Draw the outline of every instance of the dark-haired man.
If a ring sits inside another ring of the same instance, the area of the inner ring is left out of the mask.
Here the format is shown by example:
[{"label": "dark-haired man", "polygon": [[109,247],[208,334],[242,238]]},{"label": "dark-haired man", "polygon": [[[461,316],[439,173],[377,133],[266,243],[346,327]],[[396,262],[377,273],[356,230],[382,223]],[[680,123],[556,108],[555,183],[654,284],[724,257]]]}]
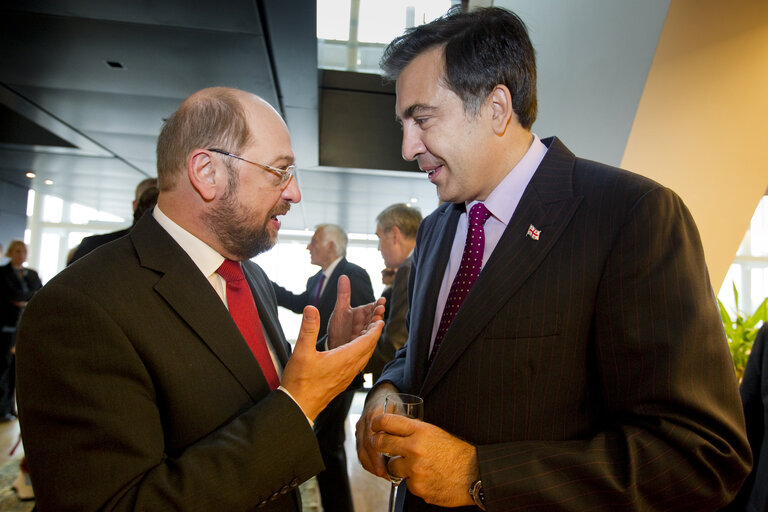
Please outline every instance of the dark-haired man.
[{"label": "dark-haired man", "polygon": [[[416,161],[434,185],[443,204],[422,222],[413,256],[410,284],[409,339],[371,392],[357,430],[359,456],[365,468],[379,476],[406,477],[403,495],[407,512],[463,507],[467,510],[717,510],[734,496],[752,464],[734,375],[695,224],[679,197],[660,185],[635,174],[577,158],[556,138],[541,140],[529,131],[537,115],[535,54],[522,20],[508,11],[492,7],[466,13],[458,9],[393,41],[384,53],[383,69],[397,81],[396,113],[403,126],[402,155]],[[420,395],[425,403],[424,422],[380,412],[384,395],[395,390]],[[385,465],[381,452],[396,455]]]},{"label": "dark-haired man", "polygon": [[293,153],[287,128],[279,114],[261,98],[244,91],[214,87],[192,94],[166,122],[158,139],[159,199],[153,211],[140,219],[128,235],[100,249],[98,257],[86,257],[51,280],[28,305],[19,328],[18,361],[18,397],[21,429],[39,511],[110,510],[251,510],[276,511],[302,510],[297,485],[324,468],[311,424],[321,410],[358,375],[376,344],[383,305],[349,308],[349,281],[340,280],[337,306],[328,328],[330,351],[320,353],[314,348],[320,320],[316,309],[307,307],[292,356],[278,320],[275,296],[264,272],[248,259],[275,245],[281,218],[302,197],[293,175]]}]

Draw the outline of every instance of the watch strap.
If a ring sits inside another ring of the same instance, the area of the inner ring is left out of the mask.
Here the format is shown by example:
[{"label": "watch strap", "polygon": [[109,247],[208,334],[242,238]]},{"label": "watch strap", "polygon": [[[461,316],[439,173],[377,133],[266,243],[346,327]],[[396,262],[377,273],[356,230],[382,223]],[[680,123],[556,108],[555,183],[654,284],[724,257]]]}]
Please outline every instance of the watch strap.
[{"label": "watch strap", "polygon": [[469,493],[477,507],[484,511],[486,510],[485,497],[483,487],[482,480],[479,479],[473,483],[469,489]]}]

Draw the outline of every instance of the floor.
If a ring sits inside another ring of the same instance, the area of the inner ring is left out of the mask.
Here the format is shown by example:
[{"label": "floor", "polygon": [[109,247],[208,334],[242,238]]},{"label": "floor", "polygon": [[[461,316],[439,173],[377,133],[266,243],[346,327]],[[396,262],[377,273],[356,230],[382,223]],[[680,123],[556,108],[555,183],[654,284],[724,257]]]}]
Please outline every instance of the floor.
[{"label": "floor", "polygon": [[[389,493],[389,482],[374,476],[362,469],[356,456],[354,429],[356,423],[360,416],[365,395],[361,393],[357,393],[352,405],[346,425],[346,447],[351,486],[352,486],[355,512],[386,512]],[[12,459],[20,460],[23,455],[23,446],[19,445],[11,456],[11,452],[19,438],[19,429],[17,420],[4,423],[0,423],[0,466]],[[313,479],[301,486],[305,512],[318,512],[322,511],[315,481]]]}]

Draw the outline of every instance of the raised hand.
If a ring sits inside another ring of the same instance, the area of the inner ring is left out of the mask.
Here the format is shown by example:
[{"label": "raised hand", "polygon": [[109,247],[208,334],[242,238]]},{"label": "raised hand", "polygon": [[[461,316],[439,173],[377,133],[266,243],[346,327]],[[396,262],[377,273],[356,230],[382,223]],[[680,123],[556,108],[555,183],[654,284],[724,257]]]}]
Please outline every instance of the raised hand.
[{"label": "raised hand", "polygon": [[319,313],[315,307],[308,306],[304,309],[301,328],[291,357],[285,367],[280,385],[287,390],[310,420],[314,420],[333,398],[346,388],[357,374],[364,368],[373,351],[384,324],[380,317],[372,321],[358,331],[358,336],[342,346],[325,352],[318,352],[315,347],[320,323]]},{"label": "raised hand", "polygon": [[349,279],[345,274],[339,277],[336,303],[329,320],[328,329],[328,347],[333,349],[356,338],[367,329],[369,325],[383,318],[385,299],[381,297],[374,302],[352,308],[350,304],[351,290]]}]

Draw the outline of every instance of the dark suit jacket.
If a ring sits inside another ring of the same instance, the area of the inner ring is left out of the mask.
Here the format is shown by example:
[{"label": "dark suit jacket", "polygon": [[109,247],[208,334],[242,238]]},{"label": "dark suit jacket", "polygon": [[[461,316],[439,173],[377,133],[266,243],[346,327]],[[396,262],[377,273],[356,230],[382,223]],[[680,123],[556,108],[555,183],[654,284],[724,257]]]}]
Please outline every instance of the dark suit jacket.
[{"label": "dark suit jacket", "polygon": [[95,249],[105,244],[118,239],[126,235],[130,232],[130,228],[97,235],[88,236],[83,239],[66,265],[70,265]]},{"label": "dark suit jacket", "polygon": [[768,512],[768,434],[768,386],[768,329],[768,323],[764,323],[756,337],[745,370],[740,389],[740,393],[746,420],[748,438],[754,454],[755,462],[753,469],[744,485],[731,506],[727,507],[728,512],[744,511],[749,512]]},{"label": "dark suit jacket", "polygon": [[[329,318],[335,307],[338,284],[338,278],[342,275],[347,275],[350,281],[351,291],[350,303],[353,307],[373,302],[374,298],[371,281],[367,272],[361,267],[347,261],[346,258],[342,258],[337,265],[325,286],[317,307],[320,314],[321,324],[318,338],[325,336],[327,332],[327,326]],[[300,294],[295,294],[284,288],[272,282],[278,305],[286,308],[296,313],[301,314],[306,306],[312,303],[313,295],[322,274],[322,270],[307,280],[306,290]]]},{"label": "dark suit jacket", "polygon": [[[297,485],[323,469],[315,437],[301,409],[281,390],[270,391],[258,364],[218,295],[189,257],[151,215],[145,215],[129,235],[89,255],[51,280],[30,303],[21,322],[17,354],[20,424],[40,512],[75,510],[173,510],[194,511],[229,510],[300,510]],[[265,329],[283,365],[290,351],[277,319],[277,306],[268,280],[259,266],[247,261],[243,266]]]},{"label": "dark suit jacket", "polygon": [[[444,204],[423,221],[419,232],[410,279],[409,341],[381,376],[403,391],[424,397],[426,420],[477,446],[477,458],[489,510],[715,510],[734,495],[750,468],[750,456],[735,378],[695,224],[681,200],[673,192],[641,176],[577,158],[557,139],[546,139],[549,150],[527,188],[505,232],[447,332],[431,368],[426,367],[437,296],[463,205]],[[408,494],[408,511],[439,510]],[[530,224],[541,231],[539,241],[526,235]]]},{"label": "dark suit jacket", "polygon": [[24,281],[27,288],[26,294],[22,283],[10,263],[0,266],[0,326],[14,328],[17,324],[22,310],[11,302],[18,301],[28,301],[43,286],[38,274],[35,270],[29,269],[25,269]]},{"label": "dark suit jacket", "polygon": [[385,365],[394,358],[396,351],[403,347],[409,337],[405,319],[408,311],[408,283],[412,261],[410,255],[397,270],[391,290],[389,314],[386,320],[385,326],[379,339],[373,354],[364,371],[373,373],[374,383],[379,378]]}]

